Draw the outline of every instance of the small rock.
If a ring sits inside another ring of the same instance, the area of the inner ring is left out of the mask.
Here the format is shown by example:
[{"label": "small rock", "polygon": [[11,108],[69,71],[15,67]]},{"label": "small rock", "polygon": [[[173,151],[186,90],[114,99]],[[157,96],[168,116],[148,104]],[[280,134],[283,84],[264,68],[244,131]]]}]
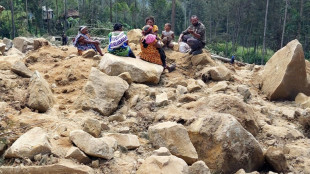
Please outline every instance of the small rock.
[{"label": "small rock", "polygon": [[165,147],[161,147],[158,149],[153,151],[153,155],[158,156],[170,156],[171,154],[169,150]]},{"label": "small rock", "polygon": [[187,88],[181,85],[178,85],[176,91],[177,96],[179,96],[187,93],[188,92]]},{"label": "small rock", "polygon": [[119,74],[121,75],[117,75],[124,80],[129,84],[131,84],[133,82],[131,76],[129,72],[125,72],[123,73]]},{"label": "small rock", "polygon": [[210,169],[208,167],[205,163],[205,162],[202,161],[198,161],[196,162],[189,167],[189,174],[211,174]]},{"label": "small rock", "polygon": [[42,154],[38,154],[34,156],[34,160],[36,161],[40,161],[42,158]]},{"label": "small rock", "polygon": [[202,86],[198,85],[197,81],[193,79],[189,79],[188,81],[188,85],[187,88],[189,92],[193,92],[197,91],[201,89],[201,87]]},{"label": "small rock", "polygon": [[133,149],[138,148],[140,145],[138,138],[136,135],[128,134],[111,133],[107,133],[109,134],[105,134],[105,136],[115,138],[117,142],[119,146],[120,145],[130,150]]},{"label": "small rock", "polygon": [[99,168],[100,166],[99,160],[93,160],[91,164],[92,167],[95,168]]},{"label": "small rock", "polygon": [[92,58],[96,55],[96,51],[92,50],[94,49],[88,49],[90,50],[85,51],[82,56],[84,58]]},{"label": "small rock", "polygon": [[125,116],[124,115],[120,115],[118,114],[116,115],[112,115],[108,117],[109,122],[118,121],[118,122],[122,122],[126,120]]},{"label": "small rock", "polygon": [[165,106],[168,105],[168,98],[167,93],[164,92],[164,93],[157,95],[156,96],[156,100],[155,105],[159,107],[161,106]]},{"label": "small rock", "polygon": [[83,130],[88,133],[97,138],[98,138],[101,132],[101,125],[99,121],[100,120],[96,120],[94,119],[89,118],[84,122],[83,126]]},{"label": "small rock", "polygon": [[125,133],[125,134],[130,132],[130,128],[128,127],[122,127],[117,131],[120,133]]},{"label": "small rock", "polygon": [[213,92],[224,91],[228,88],[228,83],[226,81],[223,81],[219,82],[215,85],[212,87],[212,90]]},{"label": "small rock", "polygon": [[269,147],[265,155],[266,157],[266,161],[272,166],[275,171],[280,172],[288,172],[289,168],[284,154],[282,149],[273,147]]},{"label": "small rock", "polygon": [[66,158],[71,158],[75,159],[79,162],[82,163],[87,164],[91,162],[90,158],[87,157],[79,148],[75,147],[71,147],[68,151],[65,157]]},{"label": "small rock", "polygon": [[251,96],[251,93],[248,87],[244,85],[239,86],[237,87],[237,91],[243,96],[243,100],[246,102]]}]

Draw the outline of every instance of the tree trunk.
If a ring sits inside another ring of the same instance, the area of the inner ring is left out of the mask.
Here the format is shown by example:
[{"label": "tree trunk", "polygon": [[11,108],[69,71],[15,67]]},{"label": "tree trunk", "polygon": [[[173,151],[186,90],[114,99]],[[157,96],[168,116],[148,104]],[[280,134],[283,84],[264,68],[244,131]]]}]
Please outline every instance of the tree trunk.
[{"label": "tree trunk", "polygon": [[287,13],[288,4],[288,0],[286,0],[285,13],[283,24],[282,36],[281,39],[281,49],[283,47],[283,43],[285,30],[286,25]]},{"label": "tree trunk", "polygon": [[110,22],[112,23],[113,16],[112,15],[113,11],[112,13],[112,0],[110,0],[109,2],[110,10],[109,8],[110,12],[109,10],[110,16]]},{"label": "tree trunk", "polygon": [[303,0],[300,0],[300,18],[298,22],[298,30],[297,39],[300,39],[301,33],[301,27],[302,29],[301,25],[302,27],[303,15]]},{"label": "tree trunk", "polygon": [[28,0],[25,0],[25,4],[26,18],[26,25],[29,32],[29,27],[28,14]]},{"label": "tree trunk", "polygon": [[16,34],[15,31],[16,31],[15,28],[14,11],[14,7],[13,0],[10,0],[11,13],[12,25],[12,33],[11,38],[14,39]]},{"label": "tree trunk", "polygon": [[175,31],[175,9],[176,3],[175,5],[176,1],[177,0],[172,0],[172,6],[171,21],[172,31]]},{"label": "tree trunk", "polygon": [[67,30],[67,0],[65,0],[64,3],[65,3],[64,6],[65,6],[64,9],[64,15],[65,13],[64,18],[64,32],[68,31]]},{"label": "tree trunk", "polygon": [[264,29],[263,44],[263,54],[261,60],[261,65],[265,64],[264,63],[264,57],[266,53],[266,44],[265,46],[266,38],[267,23],[268,12],[269,0],[267,0],[266,7],[265,20]]}]

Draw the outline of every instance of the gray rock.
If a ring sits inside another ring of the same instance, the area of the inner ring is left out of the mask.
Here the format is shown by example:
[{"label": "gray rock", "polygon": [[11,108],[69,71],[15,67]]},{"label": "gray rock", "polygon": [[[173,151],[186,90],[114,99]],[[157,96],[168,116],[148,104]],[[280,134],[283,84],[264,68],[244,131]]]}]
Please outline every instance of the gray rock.
[{"label": "gray rock", "polygon": [[168,98],[167,93],[163,92],[165,93],[162,93],[158,95],[156,95],[156,103],[155,101],[156,106],[164,106],[168,105]]},{"label": "gray rock", "polygon": [[3,54],[5,52],[6,44],[2,43],[0,43],[0,52]]},{"label": "gray rock", "polygon": [[265,155],[266,161],[272,166],[275,171],[281,173],[281,172],[285,173],[289,171],[289,169],[287,161],[282,149],[273,147],[269,147]]},{"label": "gray rock", "polygon": [[176,94],[179,96],[187,93],[188,92],[187,87],[181,86],[183,85],[178,85],[176,90]]},{"label": "gray rock", "polygon": [[87,154],[91,156],[98,157],[106,159],[110,159],[113,158],[114,154],[113,154],[117,146],[117,143],[115,139],[109,137],[95,138],[89,134],[81,130],[76,130],[71,132],[70,133],[70,140],[80,149]]},{"label": "gray rock", "polygon": [[129,73],[131,77],[133,82],[142,83],[144,83],[157,84],[163,71],[163,67],[159,65],[153,64],[139,59],[135,59],[124,57],[119,57],[108,53],[104,55],[104,56],[101,60],[99,65],[99,69],[109,75],[113,76],[117,76],[125,72]]},{"label": "gray rock", "polygon": [[40,154],[47,154],[51,152],[51,147],[50,142],[49,142],[47,133],[41,128],[37,127],[35,127],[30,130],[17,139],[12,145],[5,153],[4,157],[7,158],[26,158],[33,159],[35,155]]},{"label": "gray rock", "polygon": [[3,38],[3,42],[6,46],[6,49],[8,49],[12,48],[13,44],[12,40],[11,40],[7,38]]},{"label": "gray rock", "polygon": [[83,126],[83,130],[88,133],[97,138],[97,136],[98,138],[101,132],[101,122],[100,124],[99,120],[89,118],[84,122]]},{"label": "gray rock", "polygon": [[68,151],[65,157],[66,158],[72,158],[76,160],[80,163],[87,164],[91,162],[91,159],[86,156],[79,148],[75,147],[71,147]]},{"label": "gray rock", "polygon": [[30,80],[30,84],[28,88],[29,94],[29,98],[27,103],[30,108],[37,110],[40,112],[45,112],[50,108],[52,107],[55,102],[55,100],[52,92],[47,81],[42,77],[38,71],[35,71],[35,72],[31,78]]},{"label": "gray rock", "polygon": [[82,57],[85,58],[92,58],[96,55],[96,51],[92,49],[90,49],[84,52],[83,53]]},{"label": "gray rock", "polygon": [[93,67],[91,70],[89,77],[89,80],[84,87],[82,96],[79,97],[76,103],[77,108],[82,107],[82,109],[87,110],[91,109],[96,111],[103,115],[107,116],[113,113],[117,108],[120,100],[126,91],[129,87],[128,83],[119,77],[109,76],[101,72],[97,69]]},{"label": "gray rock", "polygon": [[11,71],[22,77],[30,78],[33,74],[33,72],[28,69],[25,64],[21,61],[16,61],[13,66],[12,65]]},{"label": "gray rock", "polygon": [[202,161],[198,161],[196,162],[189,167],[189,174],[211,174],[210,170],[206,164]]},{"label": "gray rock", "polygon": [[175,123],[176,122],[163,122],[165,123],[160,123],[149,127],[148,132],[150,138],[150,142],[152,143],[155,148],[165,147],[169,149],[172,154],[184,160],[189,164],[193,163],[198,159],[198,155],[192,143],[191,142],[189,137],[187,131],[183,125]]},{"label": "gray rock", "polygon": [[105,133],[105,136],[114,138],[117,142],[117,144],[122,146],[130,150],[138,148],[140,145],[138,138],[136,135],[128,134],[111,133],[107,133],[106,135]]},{"label": "gray rock", "polygon": [[48,41],[46,39],[42,38],[36,38],[38,39],[34,39],[33,42],[33,46],[34,50],[36,50],[42,47],[42,46],[46,46],[50,45]]},{"label": "gray rock", "polygon": [[228,174],[233,173],[237,171],[241,168],[243,168],[247,171],[254,171],[259,169],[263,165],[264,161],[264,157],[263,152],[260,145],[251,133],[247,132],[235,118],[229,114],[225,114],[215,113],[209,110],[203,117],[202,115],[191,124],[188,129],[191,141],[196,149],[199,153],[199,159],[205,162],[210,169],[215,173],[220,172],[224,174]]}]

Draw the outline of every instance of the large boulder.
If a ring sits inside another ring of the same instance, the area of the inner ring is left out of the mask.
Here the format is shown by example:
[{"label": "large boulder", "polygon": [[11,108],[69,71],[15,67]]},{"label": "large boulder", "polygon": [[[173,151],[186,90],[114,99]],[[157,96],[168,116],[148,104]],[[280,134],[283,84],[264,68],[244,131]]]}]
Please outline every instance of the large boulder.
[{"label": "large boulder", "polygon": [[35,127],[30,130],[17,139],[12,145],[5,153],[4,157],[7,158],[28,158],[33,159],[34,156],[38,154],[47,154],[51,152],[51,147],[52,149],[50,142],[49,142],[47,133],[43,129],[39,127]]},{"label": "large boulder", "polygon": [[191,164],[198,160],[198,155],[188,135],[188,133],[186,129],[183,125],[175,123],[176,122],[163,122],[165,123],[160,123],[149,127],[148,132],[150,138],[150,142],[152,143],[155,148],[164,147],[168,148],[172,154],[184,160],[189,164]]},{"label": "large boulder", "polygon": [[117,142],[117,144],[122,146],[130,150],[133,149],[139,148],[140,144],[138,137],[136,135],[128,134],[112,133],[108,133],[106,134],[105,135],[105,136],[114,138]]},{"label": "large boulder", "polygon": [[139,168],[137,171],[137,174],[190,174],[188,170],[189,170],[187,165],[185,161],[180,158],[177,157],[169,154],[169,150],[166,149],[166,148],[162,148],[158,150],[164,149],[168,152],[165,153],[161,152],[157,152],[155,151],[153,155],[147,158]]},{"label": "large boulder", "polygon": [[258,113],[255,113],[251,107],[247,104],[243,102],[243,100],[234,96],[223,94],[216,94],[214,95],[210,95],[208,98],[207,104],[203,106],[199,106],[202,107],[206,107],[206,106],[217,112],[222,113],[230,114],[234,116],[244,128],[255,136],[258,134],[259,130],[259,126],[257,122]]},{"label": "large boulder", "polygon": [[228,174],[233,173],[237,171],[242,168],[246,171],[254,171],[259,169],[263,165],[264,161],[264,157],[262,149],[258,141],[254,138],[252,134],[245,130],[241,125],[234,117],[229,114],[216,113],[209,111],[207,115],[198,117],[188,128],[190,138],[197,151],[199,155],[199,160],[203,160],[213,173],[219,173]]},{"label": "large boulder", "polygon": [[296,96],[299,92],[306,92],[307,95],[310,94],[307,88],[307,78],[305,60],[303,49],[301,44],[297,40],[293,40],[284,47],[275,53],[269,60],[266,64],[263,72],[262,79],[262,91],[267,95],[268,99],[273,100],[294,100]]},{"label": "large boulder", "polygon": [[128,83],[119,77],[115,76],[109,76],[104,73],[93,67],[91,70],[89,77],[89,80],[84,87],[82,96],[78,99],[77,104],[78,107],[82,106],[81,107],[86,110],[92,109],[98,112],[103,115],[107,116],[113,113],[117,109],[119,102],[124,94],[129,87]]},{"label": "large boulder", "polygon": [[133,43],[137,45],[142,37],[142,30],[140,29],[134,29],[130,30],[127,34],[129,42],[129,43]]},{"label": "large boulder", "polygon": [[86,132],[85,132],[81,130],[76,130],[71,132],[70,133],[70,140],[79,148],[88,155],[96,157],[98,157],[106,159],[110,159],[114,157],[114,152],[117,146],[117,143],[115,139],[109,137],[95,138]]},{"label": "large boulder", "polygon": [[157,84],[163,71],[163,67],[159,65],[150,63],[142,60],[140,59],[136,59],[125,57],[121,57],[106,53],[104,56],[101,60],[101,61],[99,65],[99,69],[109,75],[113,76],[117,76],[125,72],[129,72],[134,82],[142,83],[146,83]]},{"label": "large boulder", "polygon": [[32,43],[31,42],[31,41],[25,37],[16,37],[15,39],[14,37],[13,44],[15,48],[16,48],[23,53],[25,53],[27,50],[28,45],[34,44]]},{"label": "large boulder", "polygon": [[27,105],[31,108],[39,111],[40,112],[45,112],[54,105],[55,101],[55,99],[47,81],[42,77],[38,71],[35,71],[35,72],[31,78],[30,80],[30,84],[28,88],[29,97],[28,100]]},{"label": "large boulder", "polygon": [[12,166],[1,166],[0,169],[0,173],[7,174],[53,174],[57,173],[62,174],[67,174],[71,173],[78,174],[95,174],[95,171],[91,168],[89,166],[76,164],[70,160],[65,159],[61,159],[59,163],[50,165],[36,166],[25,166],[23,165],[14,167]]},{"label": "large boulder", "polygon": [[46,46],[50,45],[48,41],[46,39],[42,38],[38,38],[33,40],[33,44],[34,50],[36,50],[44,46]]}]

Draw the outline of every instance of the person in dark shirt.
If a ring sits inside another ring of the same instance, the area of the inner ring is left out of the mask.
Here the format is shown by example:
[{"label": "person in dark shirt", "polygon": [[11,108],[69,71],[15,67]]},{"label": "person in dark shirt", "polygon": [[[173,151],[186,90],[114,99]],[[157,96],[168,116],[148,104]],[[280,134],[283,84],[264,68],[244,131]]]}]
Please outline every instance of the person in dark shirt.
[{"label": "person in dark shirt", "polygon": [[202,53],[202,48],[204,48],[206,43],[205,34],[205,26],[201,23],[196,15],[192,15],[194,16],[191,16],[191,23],[192,25],[188,27],[185,31],[183,31],[179,38],[179,42],[181,41],[183,37],[189,35],[193,36],[188,39],[187,40],[187,44],[190,46],[191,50],[189,53],[190,54],[197,55]]},{"label": "person in dark shirt", "polygon": [[62,45],[67,45],[68,41],[68,38],[64,32],[62,35]]}]

